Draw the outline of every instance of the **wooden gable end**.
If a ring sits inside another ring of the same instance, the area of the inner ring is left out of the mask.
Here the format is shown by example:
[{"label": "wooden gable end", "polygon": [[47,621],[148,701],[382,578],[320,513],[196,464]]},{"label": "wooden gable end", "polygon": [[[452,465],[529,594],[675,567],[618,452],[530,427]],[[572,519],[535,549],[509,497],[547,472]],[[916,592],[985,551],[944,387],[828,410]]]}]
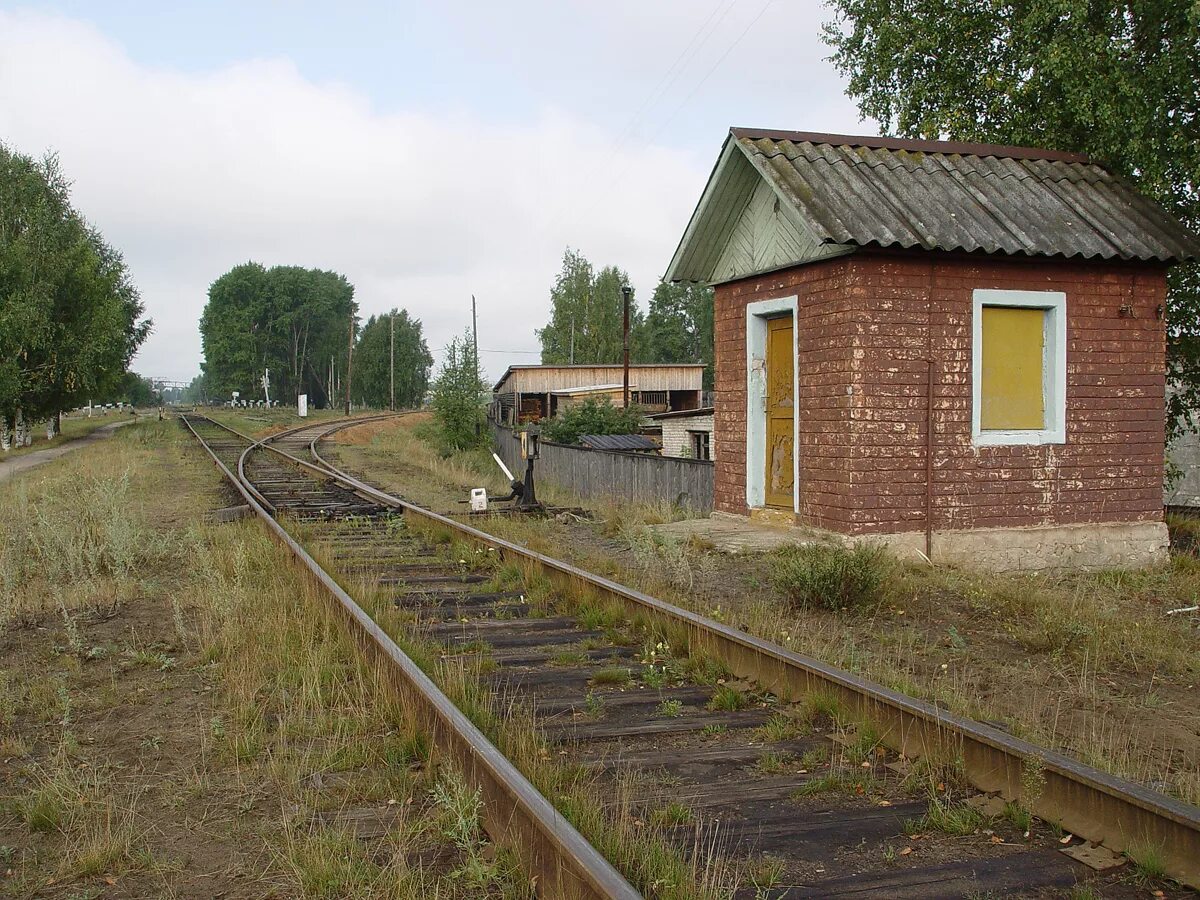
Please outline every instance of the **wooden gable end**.
[{"label": "wooden gable end", "polygon": [[666,280],[715,284],[842,254],[853,249],[845,245],[823,243],[786,198],[782,197],[773,181],[758,170],[739,141],[729,139],[726,143],[666,273]]},{"label": "wooden gable end", "polygon": [[840,245],[822,244],[816,237],[780,199],[769,182],[759,179],[749,200],[731,230],[710,276],[710,282],[719,283],[844,253],[846,248]]}]

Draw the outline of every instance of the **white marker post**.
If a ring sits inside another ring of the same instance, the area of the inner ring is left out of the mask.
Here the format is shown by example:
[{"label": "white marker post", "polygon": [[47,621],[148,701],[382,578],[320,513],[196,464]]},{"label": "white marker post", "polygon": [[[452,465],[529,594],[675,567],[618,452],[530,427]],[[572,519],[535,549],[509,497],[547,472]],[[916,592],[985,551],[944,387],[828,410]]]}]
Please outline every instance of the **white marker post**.
[{"label": "white marker post", "polygon": [[308,416],[308,405],[307,394],[300,394],[298,397],[298,416],[303,418]]}]

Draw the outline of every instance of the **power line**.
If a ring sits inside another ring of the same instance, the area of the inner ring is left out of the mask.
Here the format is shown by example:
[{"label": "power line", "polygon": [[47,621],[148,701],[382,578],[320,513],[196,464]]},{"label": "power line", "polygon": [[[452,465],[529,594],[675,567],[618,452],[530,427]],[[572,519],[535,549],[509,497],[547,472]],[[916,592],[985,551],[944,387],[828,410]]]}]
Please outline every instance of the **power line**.
[{"label": "power line", "polygon": [[[756,24],[760,21],[775,0],[766,0],[763,6],[738,36],[711,65],[708,70],[670,114],[658,126],[649,137],[650,141],[657,139],[666,128],[690,102],[703,86],[737,47]],[[622,177],[628,168],[628,164],[617,172],[615,178],[608,178],[610,172],[606,171],[595,179],[595,183],[602,182],[606,185]],[[594,196],[591,202],[581,214],[576,208],[576,219],[586,219],[600,202],[598,196]],[[562,214],[558,214],[546,225],[547,230],[558,224]],[[723,20],[737,0],[732,1],[716,24]]]},{"label": "power line", "polygon": [[[739,0],[729,0],[719,18],[712,22],[726,0],[718,0],[717,4],[664,74],[619,134],[613,145],[606,167],[621,147],[627,137],[632,135],[642,116],[662,97],[666,95],[699,51],[709,40]],[[703,32],[704,36],[697,42]],[[708,28],[710,21],[713,27]]]},{"label": "power line", "polygon": [[758,21],[763,17],[775,0],[766,0],[758,14],[748,23],[746,27],[738,37],[714,63],[709,70],[671,115],[661,124],[655,133],[656,137],[675,117],[690,101],[730,54],[741,42]]},{"label": "power line", "polygon": [[[664,98],[671,88],[735,6],[740,0],[718,0],[709,15],[700,25],[652,90],[614,140],[607,158],[600,168],[596,180],[607,182],[611,173],[612,163],[623,146],[635,131],[643,114],[649,111],[659,100]],[[552,231],[566,213],[566,207],[559,208],[543,228],[545,232]]]},{"label": "power line", "polygon": [[[477,351],[481,353],[514,354],[521,355],[539,355],[542,350],[523,350],[501,349],[491,349],[481,348]],[[449,345],[444,345],[435,352],[444,352],[449,349]]]}]

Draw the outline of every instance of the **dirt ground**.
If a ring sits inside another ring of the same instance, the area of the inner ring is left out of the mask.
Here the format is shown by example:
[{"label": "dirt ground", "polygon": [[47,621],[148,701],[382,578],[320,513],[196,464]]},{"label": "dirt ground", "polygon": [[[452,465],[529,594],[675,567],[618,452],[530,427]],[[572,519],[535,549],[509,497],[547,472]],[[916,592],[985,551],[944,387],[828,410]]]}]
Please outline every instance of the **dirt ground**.
[{"label": "dirt ground", "polygon": [[[796,607],[775,585],[778,554],[732,556],[654,536],[645,526],[671,517],[671,510],[584,502],[592,516],[563,515],[549,519],[472,519],[473,524],[831,663],[1187,800],[1200,804],[1200,630],[1194,617],[1166,617],[1166,610],[1197,602],[1200,591],[1200,561],[1190,553],[1177,554],[1168,565],[1144,572],[1111,572],[1086,575],[1003,577],[963,570],[898,564],[889,572],[883,602],[861,613]],[[438,511],[464,516],[466,489],[485,485],[492,495],[505,481],[483,453],[441,460],[419,437],[421,418],[411,416],[400,423],[374,423],[340,433],[336,454],[349,468],[378,485]],[[572,506],[583,502],[547,485],[539,485],[541,499]]]}]

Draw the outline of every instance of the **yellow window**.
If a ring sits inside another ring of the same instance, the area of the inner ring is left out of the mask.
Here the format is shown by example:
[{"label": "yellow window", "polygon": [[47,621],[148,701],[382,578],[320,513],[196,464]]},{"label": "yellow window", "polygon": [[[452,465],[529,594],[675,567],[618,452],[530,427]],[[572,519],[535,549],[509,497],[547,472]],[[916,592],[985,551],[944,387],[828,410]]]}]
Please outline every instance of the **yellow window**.
[{"label": "yellow window", "polygon": [[980,425],[981,430],[1011,430],[1042,429],[1046,427],[1044,401],[1044,341],[1046,310],[1037,308],[984,306],[982,310],[982,367]]}]

